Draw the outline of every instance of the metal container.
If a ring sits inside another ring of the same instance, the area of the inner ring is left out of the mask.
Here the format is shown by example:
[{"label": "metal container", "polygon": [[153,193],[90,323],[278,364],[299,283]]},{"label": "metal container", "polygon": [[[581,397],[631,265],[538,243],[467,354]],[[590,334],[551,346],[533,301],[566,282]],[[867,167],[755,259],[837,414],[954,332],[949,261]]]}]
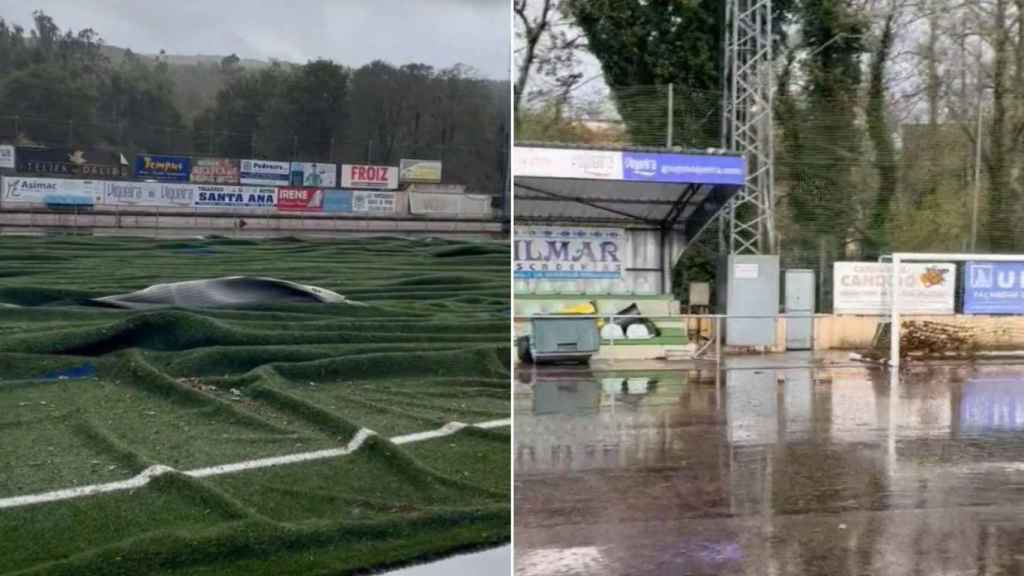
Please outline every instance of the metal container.
[{"label": "metal container", "polygon": [[600,349],[600,338],[597,323],[593,318],[554,318],[536,317],[531,319],[531,334],[525,346],[520,346],[520,355],[524,360],[538,363],[572,361],[585,362]]}]

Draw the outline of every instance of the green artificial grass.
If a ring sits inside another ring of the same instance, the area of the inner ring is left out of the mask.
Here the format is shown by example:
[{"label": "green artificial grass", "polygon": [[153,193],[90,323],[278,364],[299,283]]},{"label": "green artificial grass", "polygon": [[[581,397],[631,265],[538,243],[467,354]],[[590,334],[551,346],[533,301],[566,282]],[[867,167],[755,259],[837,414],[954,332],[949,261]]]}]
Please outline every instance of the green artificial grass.
[{"label": "green artificial grass", "polygon": [[662,335],[648,339],[641,339],[635,340],[623,339],[615,340],[614,342],[607,340],[602,340],[602,346],[631,346],[654,345],[662,346],[675,345],[684,345],[688,344],[689,340],[686,333],[683,329],[675,327],[663,327],[659,327]]},{"label": "green artificial grass", "polygon": [[[201,239],[185,240],[0,237],[0,471],[0,498],[127,479],[158,463],[182,471],[252,459],[345,446],[362,427],[378,433],[349,456],[198,479],[171,472],[136,490],[0,510],[0,574],[359,574],[509,540],[510,429],[466,429],[447,437],[397,447],[386,438],[434,429],[452,421],[472,423],[509,417],[509,252],[505,244],[386,238],[325,241]],[[362,304],[290,304],[244,309],[132,311],[88,306],[91,298],[137,290],[152,284],[235,275],[269,276],[330,289]]]}]

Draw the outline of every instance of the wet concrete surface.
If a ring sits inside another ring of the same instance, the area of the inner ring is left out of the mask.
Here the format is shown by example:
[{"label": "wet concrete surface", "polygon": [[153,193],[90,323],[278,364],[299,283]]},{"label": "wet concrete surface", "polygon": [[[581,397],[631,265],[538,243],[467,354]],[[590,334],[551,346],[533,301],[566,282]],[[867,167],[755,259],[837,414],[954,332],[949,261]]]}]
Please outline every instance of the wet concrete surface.
[{"label": "wet concrete surface", "polygon": [[596,372],[575,366],[519,369],[515,389],[515,573],[520,576],[710,574],[846,575],[1024,574],[1024,366],[994,365],[917,367],[892,383],[887,371],[857,367],[795,368],[807,360],[760,358],[735,361],[723,371]]}]

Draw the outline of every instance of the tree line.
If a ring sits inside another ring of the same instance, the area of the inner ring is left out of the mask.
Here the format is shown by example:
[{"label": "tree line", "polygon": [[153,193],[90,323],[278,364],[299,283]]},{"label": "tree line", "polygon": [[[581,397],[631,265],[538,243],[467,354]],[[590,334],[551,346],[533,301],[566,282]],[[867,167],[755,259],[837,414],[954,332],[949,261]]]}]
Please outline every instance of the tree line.
[{"label": "tree line", "polygon": [[309,161],[360,162],[396,165],[401,158],[442,159],[446,181],[465,184],[479,193],[501,194],[508,168],[509,112],[508,83],[480,78],[474,71],[461,66],[439,70],[421,63],[398,66],[378,61],[353,69],[323,58],[300,65],[276,62],[260,67],[245,66],[235,54],[212,64],[173,65],[163,53],[153,58],[106,46],[96,30],[61,30],[49,15],[36,11],[31,30],[0,20],[0,140],[25,145],[89,147],[117,150],[128,155],[140,152]]},{"label": "tree line", "polygon": [[[822,247],[835,257],[871,257],[894,249],[960,251],[972,248],[973,188],[980,188],[976,247],[979,251],[1024,252],[1024,236],[1018,223],[1024,209],[1024,0],[782,0],[774,2],[776,181],[780,254],[817,265]],[[698,148],[720,145],[724,3],[719,0],[516,0],[519,67],[515,91],[522,104],[516,112],[518,137],[557,135],[597,142],[605,137],[573,119],[586,114],[570,96],[580,84],[578,55],[586,51],[597,59],[628,143],[664,145],[666,85],[675,85],[675,143]]]}]

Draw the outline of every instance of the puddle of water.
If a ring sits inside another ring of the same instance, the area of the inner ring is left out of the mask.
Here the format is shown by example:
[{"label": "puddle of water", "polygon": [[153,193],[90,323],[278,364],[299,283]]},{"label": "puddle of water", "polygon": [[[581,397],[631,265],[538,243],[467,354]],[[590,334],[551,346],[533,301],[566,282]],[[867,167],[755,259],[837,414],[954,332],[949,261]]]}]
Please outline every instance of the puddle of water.
[{"label": "puddle of water", "polygon": [[409,567],[386,573],[380,576],[429,576],[476,575],[484,576],[489,575],[506,575],[511,572],[512,558],[511,547],[507,545],[501,547],[468,554],[460,555],[426,564]]},{"label": "puddle of water", "polygon": [[517,377],[515,410],[516,522],[516,575],[521,576],[585,573],[597,576],[619,574],[814,574],[1022,573],[1024,558],[1015,551],[1024,548],[1024,366],[965,366],[919,367],[892,384],[886,371],[862,368],[802,368],[794,361],[767,368],[761,358],[757,368],[728,370],[721,373],[597,373],[581,368],[534,369]]}]

